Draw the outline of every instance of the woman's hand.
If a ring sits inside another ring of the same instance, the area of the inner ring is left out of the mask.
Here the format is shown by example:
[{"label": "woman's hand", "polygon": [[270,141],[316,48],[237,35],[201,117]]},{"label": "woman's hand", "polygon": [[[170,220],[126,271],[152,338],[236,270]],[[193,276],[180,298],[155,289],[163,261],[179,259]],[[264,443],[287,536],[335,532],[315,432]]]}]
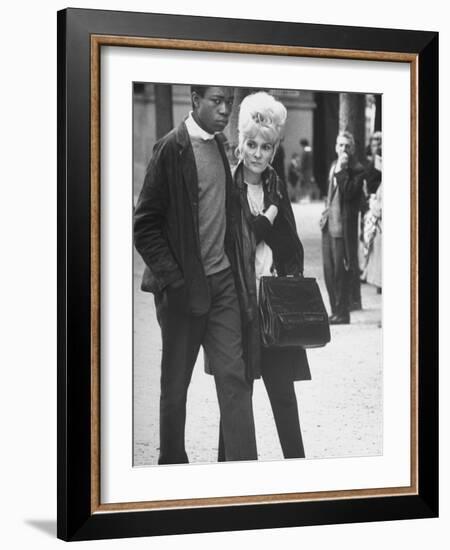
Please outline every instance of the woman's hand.
[{"label": "woman's hand", "polygon": [[272,225],[278,213],[278,206],[274,205],[275,204],[270,204],[268,208],[266,210],[263,215],[269,220]]}]

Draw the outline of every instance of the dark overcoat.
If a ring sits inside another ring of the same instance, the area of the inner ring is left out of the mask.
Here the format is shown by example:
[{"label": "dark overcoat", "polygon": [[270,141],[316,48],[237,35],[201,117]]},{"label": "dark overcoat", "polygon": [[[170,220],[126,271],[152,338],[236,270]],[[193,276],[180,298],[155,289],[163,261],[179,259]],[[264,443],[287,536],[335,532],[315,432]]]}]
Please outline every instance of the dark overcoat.
[{"label": "dark overcoat", "polygon": [[[146,265],[141,286],[142,290],[157,293],[163,291],[168,284],[184,279],[188,313],[195,315],[203,315],[209,310],[210,304],[209,288],[204,270],[201,256],[198,227],[198,180],[194,154],[186,126],[183,122],[155,144],[152,157],[148,166],[144,182],[134,213],[134,243]],[[226,179],[226,220],[225,249],[232,264],[232,224],[230,204],[232,187],[232,178],[228,162],[222,143],[222,136],[217,134],[216,139],[225,169]]]}]

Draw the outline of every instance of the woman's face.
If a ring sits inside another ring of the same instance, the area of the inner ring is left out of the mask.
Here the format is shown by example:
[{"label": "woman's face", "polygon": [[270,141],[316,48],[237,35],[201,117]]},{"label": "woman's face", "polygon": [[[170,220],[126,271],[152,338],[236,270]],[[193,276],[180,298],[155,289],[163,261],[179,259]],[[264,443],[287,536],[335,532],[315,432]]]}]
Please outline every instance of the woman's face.
[{"label": "woman's face", "polygon": [[259,133],[253,138],[249,138],[244,141],[243,149],[242,152],[244,165],[251,171],[258,174],[262,173],[271,161],[275,150],[275,146],[271,141],[266,141],[262,135]]},{"label": "woman's face", "polygon": [[370,147],[371,153],[374,157],[377,154],[379,154],[381,144],[381,140],[378,138],[372,138],[370,142]]}]

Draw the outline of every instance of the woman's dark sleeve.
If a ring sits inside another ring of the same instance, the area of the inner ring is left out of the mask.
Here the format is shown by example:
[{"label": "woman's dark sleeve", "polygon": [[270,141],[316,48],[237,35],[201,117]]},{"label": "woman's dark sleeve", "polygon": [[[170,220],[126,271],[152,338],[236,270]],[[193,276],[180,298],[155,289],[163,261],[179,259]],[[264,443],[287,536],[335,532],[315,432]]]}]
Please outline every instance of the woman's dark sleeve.
[{"label": "woman's dark sleeve", "polygon": [[295,220],[291,205],[287,194],[287,190],[284,182],[278,181],[282,196],[280,200],[279,212],[275,220],[270,238],[267,242],[272,249],[276,262],[279,275],[295,275],[299,273],[303,273],[304,265],[304,253],[303,246],[297,232]]},{"label": "woman's dark sleeve", "polygon": [[262,215],[252,217],[251,226],[253,232],[255,236],[256,242],[258,244],[262,241],[268,242],[271,238],[273,232],[273,228],[271,223],[268,218]]}]

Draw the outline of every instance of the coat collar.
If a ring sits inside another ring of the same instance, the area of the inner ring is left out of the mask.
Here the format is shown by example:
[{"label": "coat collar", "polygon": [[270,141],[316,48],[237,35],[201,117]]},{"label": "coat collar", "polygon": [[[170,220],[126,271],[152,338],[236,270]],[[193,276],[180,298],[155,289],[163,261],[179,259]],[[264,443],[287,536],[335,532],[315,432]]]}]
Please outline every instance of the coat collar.
[{"label": "coat collar", "polygon": [[190,146],[190,141],[189,136],[186,125],[185,124],[183,120],[178,126],[175,130],[176,141],[180,148],[183,150]]},{"label": "coat collar", "polygon": [[[272,186],[276,184],[277,175],[274,169],[270,166],[269,164],[262,174],[262,183],[265,189],[271,189]],[[233,174],[235,185],[240,189],[245,187],[243,172],[243,162],[244,161],[240,160],[233,170]]]},{"label": "coat collar", "polygon": [[[175,133],[176,141],[182,152],[183,151],[191,146],[191,143],[187,127],[184,120],[175,128]],[[214,138],[221,146],[226,140],[225,136],[222,133],[218,133],[214,135]]]},{"label": "coat collar", "polygon": [[193,117],[192,110],[184,121],[188,132],[191,137],[195,137],[207,141],[213,140],[216,134],[211,134],[207,132],[200,127]]}]

